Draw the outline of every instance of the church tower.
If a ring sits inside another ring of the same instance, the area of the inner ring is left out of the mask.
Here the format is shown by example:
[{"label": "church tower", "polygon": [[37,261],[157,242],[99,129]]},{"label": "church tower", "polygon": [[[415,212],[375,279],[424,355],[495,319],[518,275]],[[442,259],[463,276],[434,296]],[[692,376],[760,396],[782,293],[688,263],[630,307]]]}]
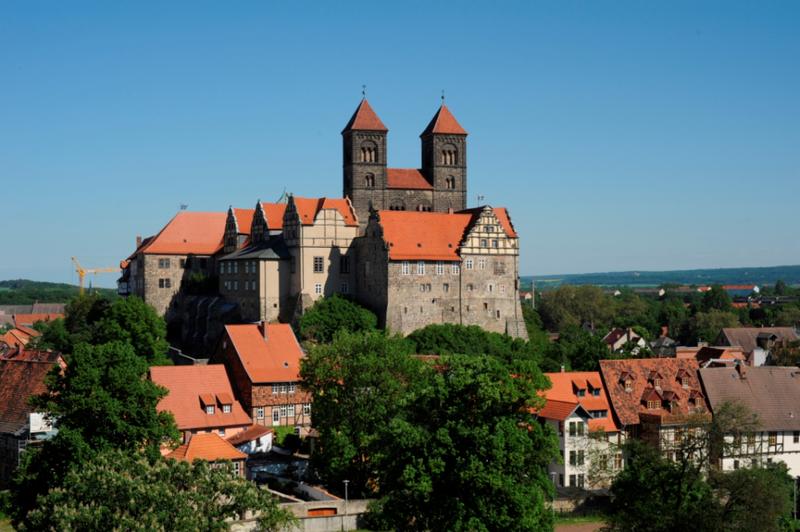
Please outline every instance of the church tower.
[{"label": "church tower", "polygon": [[362,228],[366,223],[370,203],[377,209],[384,209],[384,192],[387,187],[387,136],[388,130],[370,106],[367,100],[363,98],[355,112],[343,130],[343,195],[349,197],[358,216]]},{"label": "church tower", "polygon": [[449,208],[456,210],[467,209],[467,181],[467,131],[463,129],[443,102],[431,121],[420,136],[422,147],[422,172],[433,187],[433,211],[447,212]]}]

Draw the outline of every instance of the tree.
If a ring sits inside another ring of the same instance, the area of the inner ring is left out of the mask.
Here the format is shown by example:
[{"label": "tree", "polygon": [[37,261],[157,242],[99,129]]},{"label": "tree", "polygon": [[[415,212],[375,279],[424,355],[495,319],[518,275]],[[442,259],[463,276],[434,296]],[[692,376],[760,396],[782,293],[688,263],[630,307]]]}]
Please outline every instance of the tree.
[{"label": "tree", "polygon": [[586,323],[590,324],[599,329],[604,329],[611,325],[613,310],[613,303],[601,288],[589,285],[579,286],[565,285],[542,293],[538,308],[544,326],[550,331],[560,331],[569,326],[580,326]]},{"label": "tree", "polygon": [[145,360],[151,365],[161,365],[171,363],[166,355],[168,347],[166,339],[166,324],[163,318],[156,313],[155,309],[136,296],[130,296],[119,300],[112,304],[105,314],[95,325],[92,336],[93,343],[100,344],[115,341],[122,341],[130,344],[137,355]]},{"label": "tree", "polygon": [[800,307],[796,306],[783,305],[775,314],[774,325],[781,326],[798,327],[800,324]]},{"label": "tree", "polygon": [[531,404],[537,404],[537,391],[547,385],[541,373],[512,375],[507,366],[496,357],[445,356],[421,373],[423,383],[408,400],[406,407],[389,423],[376,456],[380,497],[370,510],[378,529],[407,530],[544,530],[552,527],[552,516],[544,503],[550,496],[552,485],[547,476],[547,465],[559,454],[554,434],[535,421],[529,410]]},{"label": "tree", "polygon": [[559,361],[573,371],[597,371],[599,367],[599,361],[610,357],[608,346],[598,337],[578,327],[573,326],[566,329],[561,333],[557,342],[549,346],[548,359]]},{"label": "tree", "polygon": [[353,332],[373,330],[377,327],[377,318],[374,313],[349,300],[337,295],[319,299],[309,310],[304,313],[299,322],[299,332],[302,337],[320,342],[330,342],[338,331],[343,330]]},{"label": "tree", "polygon": [[417,383],[421,363],[408,355],[412,352],[409,344],[399,337],[390,337],[380,332],[354,333],[342,331],[335,336],[332,343],[312,346],[302,364],[301,372],[304,388],[313,395],[312,421],[319,434],[319,440],[312,458],[317,472],[328,485],[338,489],[344,479],[350,480],[351,494],[370,495],[374,493],[376,472],[373,459],[377,451],[378,434],[402,408],[409,388]]},{"label": "tree", "polygon": [[785,281],[779,279],[776,282],[774,288],[774,293],[779,296],[788,295],[789,291],[788,287]]},{"label": "tree", "polygon": [[724,288],[719,283],[711,286],[710,290],[704,293],[701,303],[700,308],[703,312],[709,312],[713,310],[728,312],[732,310],[732,304],[730,296]]},{"label": "tree", "polygon": [[53,488],[39,499],[37,507],[31,511],[24,529],[37,530],[107,530],[111,527],[116,530],[227,530],[230,524],[227,519],[239,520],[245,518],[247,512],[258,512],[259,525],[266,530],[274,530],[290,522],[290,514],[278,507],[276,500],[267,490],[260,489],[252,482],[232,476],[227,468],[210,467],[206,462],[197,461],[193,464],[158,458],[153,463],[137,453],[117,450],[102,452],[79,468],[73,469],[68,473],[62,486]]},{"label": "tree", "polygon": [[689,327],[690,331],[689,335],[690,341],[695,343],[701,341],[714,342],[717,338],[723,328],[730,327],[736,327],[740,325],[737,315],[730,312],[725,312],[715,309],[705,312],[698,312],[690,321]]},{"label": "tree", "polygon": [[656,318],[657,306],[654,301],[652,305],[644,298],[635,293],[629,289],[623,289],[621,294],[613,299],[613,309],[614,317],[613,322],[614,326],[626,328],[629,327],[641,328],[647,332],[642,335],[648,337],[659,332],[659,324]]},{"label": "tree", "polygon": [[793,485],[794,479],[789,475],[787,466],[782,462],[768,464],[764,467],[750,467],[712,475],[711,484],[717,492],[721,507],[721,529],[727,532],[746,532],[757,530],[764,532],[778,532],[782,530],[795,530],[796,526],[789,526],[789,516],[792,509]]},{"label": "tree", "polygon": [[177,440],[178,434],[171,414],[156,411],[156,405],[167,391],[145,378],[148,368],[146,361],[137,355],[129,344],[120,341],[96,346],[80,343],[67,358],[67,368],[60,372],[58,367],[48,376],[46,392],[32,401],[36,409],[58,419],[59,433],[39,447],[27,451],[15,481],[14,498],[14,520],[21,523],[36,502],[36,497],[61,484],[72,467],[82,464],[101,451],[119,449],[129,452],[142,451],[151,457],[159,456],[159,448],[163,443]]}]

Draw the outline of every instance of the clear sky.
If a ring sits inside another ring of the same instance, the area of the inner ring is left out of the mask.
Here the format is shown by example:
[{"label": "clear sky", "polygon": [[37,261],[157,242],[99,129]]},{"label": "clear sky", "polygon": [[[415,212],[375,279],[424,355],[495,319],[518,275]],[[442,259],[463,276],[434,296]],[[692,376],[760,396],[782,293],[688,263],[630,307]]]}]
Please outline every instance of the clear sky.
[{"label": "clear sky", "polygon": [[87,266],[112,266],[132,251],[136,234],[154,234],[185,203],[192,210],[218,210],[277,199],[284,189],[303,196],[341,195],[341,130],[358,103],[363,83],[371,104],[389,129],[389,166],[412,167],[419,165],[419,134],[435,112],[443,88],[450,108],[469,133],[469,204],[480,194],[492,205],[507,206],[521,238],[521,271],[528,274],[800,264],[800,2],[588,2],[387,2],[195,1],[187,2],[116,2],[12,1],[0,3],[0,184],[2,241],[0,277],[76,282],[69,258],[75,254]]}]

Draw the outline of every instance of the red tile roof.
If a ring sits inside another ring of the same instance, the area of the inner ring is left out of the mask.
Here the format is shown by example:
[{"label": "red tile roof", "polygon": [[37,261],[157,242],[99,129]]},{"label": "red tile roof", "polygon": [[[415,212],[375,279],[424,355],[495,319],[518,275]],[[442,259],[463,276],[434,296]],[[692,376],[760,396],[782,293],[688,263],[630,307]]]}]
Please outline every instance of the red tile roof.
[{"label": "red tile roof", "polygon": [[[211,429],[221,427],[250,425],[253,421],[245,412],[238,401],[233,401],[230,413],[224,413],[218,400],[220,394],[230,400],[233,393],[224,365],[195,365],[193,366],[158,366],[150,368],[150,377],[153,382],[168,389],[169,393],[158,403],[157,410],[172,412],[179,430],[200,429]],[[214,414],[207,414],[203,406],[203,402],[215,405]]]},{"label": "red tile roof", "polygon": [[226,439],[231,445],[236,446],[240,445],[243,443],[252,441],[265,435],[274,432],[273,428],[268,428],[262,425],[255,424],[250,427]]},{"label": "red tile roof", "polygon": [[0,432],[15,432],[27,424],[29,414],[34,411],[29,402],[30,397],[46,392],[45,378],[52,368],[59,364],[60,358],[59,353],[41,352],[25,352],[21,358],[0,359],[0,414]]},{"label": "red tile roof", "polygon": [[379,210],[380,223],[383,229],[383,237],[389,246],[389,259],[394,260],[426,260],[461,261],[458,250],[472,219],[471,214],[461,213],[447,213]]},{"label": "red tile roof", "polygon": [[251,230],[252,222],[255,213],[255,209],[251,209],[233,208],[233,213],[236,219],[239,234],[245,234],[249,235]]},{"label": "red tile roof", "polygon": [[421,135],[422,136],[432,133],[435,134],[448,134],[467,135],[467,131],[463,129],[449,110],[443,103]]},{"label": "red tile roof", "polygon": [[579,403],[575,402],[555,400],[548,400],[543,408],[535,412],[541,418],[563,421],[567,419],[578,407]]},{"label": "red tile roof", "polygon": [[[265,216],[270,230],[282,230],[284,213],[287,205],[286,203],[266,203],[262,202],[261,206]],[[252,222],[255,214],[255,209],[249,209],[235,208],[233,209],[237,222],[239,233],[249,235],[251,231]]]},{"label": "red tile roof", "polygon": [[433,186],[418,169],[391,168],[387,168],[387,188],[394,189],[405,189],[432,190]]},{"label": "red tile roof", "polygon": [[[299,382],[300,360],[305,356],[289,324],[250,324],[226,325],[225,330],[245,370],[253,383],[287,382]],[[266,340],[263,331],[266,327]]]},{"label": "red tile roof", "polygon": [[16,328],[24,325],[31,326],[38,322],[46,322],[65,317],[60,313],[36,313],[32,314],[14,314],[13,318]]},{"label": "red tile roof", "polygon": [[[511,222],[507,209],[503,207],[493,207],[492,209],[500,225],[503,229],[507,236],[514,238],[518,236]],[[458,211],[460,213],[470,213],[473,217],[476,221],[486,206],[477,207]]]},{"label": "red tile roof", "polygon": [[[560,372],[558,373],[545,373],[552,383],[551,388],[541,393],[547,400],[548,405],[552,402],[556,402],[580,404],[588,412],[602,410],[607,410],[607,418],[593,418],[589,420],[590,430],[601,429],[607,432],[613,432],[619,430],[614,421],[607,393],[601,379],[599,372]],[[593,388],[600,391],[600,396],[591,395]],[[584,396],[577,396],[578,389],[586,390]],[[544,408],[540,416],[547,417],[544,413]]]},{"label": "red tile roof", "polygon": [[0,335],[0,344],[5,344],[11,347],[23,347],[29,343],[32,337],[39,336],[39,333],[34,334],[30,334],[18,328],[7,331],[4,335]]},{"label": "red tile roof", "polygon": [[302,225],[312,225],[320,211],[327,209],[332,209],[338,211],[340,215],[344,218],[345,224],[349,226],[357,226],[358,224],[355,213],[351,204],[347,199],[339,198],[306,198],[293,196],[293,200]]},{"label": "red tile roof", "polygon": [[[615,413],[620,423],[624,425],[635,425],[640,423],[640,416],[658,416],[664,424],[679,420],[692,413],[699,407],[703,411],[707,411],[707,406],[702,396],[697,370],[699,366],[696,360],[671,358],[652,358],[644,359],[600,360],[600,372]],[[659,408],[648,409],[642,398],[654,390],[663,398],[665,392],[673,392],[676,406],[670,411],[663,403]],[[654,371],[664,377],[657,388],[649,378]],[[626,374],[630,376],[631,384],[631,392],[626,392],[624,382]],[[686,389],[678,379],[679,374],[684,377],[689,376]],[[689,400],[693,393],[698,398],[696,407],[689,404]]]},{"label": "red tile roof", "polygon": [[179,254],[213,255],[222,245],[227,214],[223,212],[203,212],[181,211],[175,215],[157,235],[149,239],[147,243],[140,248],[141,252],[147,254]]},{"label": "red tile roof", "polygon": [[217,433],[199,433],[192,436],[188,443],[183,444],[166,456],[170,458],[181,461],[193,462],[195,460],[203,460],[211,462],[225,460],[243,460],[247,458],[247,455],[238,450],[230,443],[222,438]]},{"label": "red tile roof", "polygon": [[351,130],[360,130],[389,131],[378,117],[369,104],[366,98],[363,98],[356,110],[341,133]]}]

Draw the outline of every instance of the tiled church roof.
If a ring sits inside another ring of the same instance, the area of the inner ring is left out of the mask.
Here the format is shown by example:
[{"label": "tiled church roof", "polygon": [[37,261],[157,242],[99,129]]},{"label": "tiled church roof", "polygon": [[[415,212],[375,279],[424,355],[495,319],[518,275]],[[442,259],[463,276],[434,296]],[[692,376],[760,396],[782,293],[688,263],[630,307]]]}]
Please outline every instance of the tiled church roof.
[{"label": "tiled church roof", "polygon": [[394,189],[406,189],[429,190],[433,189],[431,183],[427,180],[419,169],[391,168],[387,168],[386,172],[387,184],[387,188]]},{"label": "tiled church roof", "polygon": [[360,130],[389,131],[371,107],[366,99],[367,98],[363,98],[358,107],[345,127],[341,133],[351,130]]},{"label": "tiled church roof", "polygon": [[449,110],[443,103],[421,135],[422,136],[433,133],[434,134],[448,134],[467,135],[467,131],[463,129]]}]

